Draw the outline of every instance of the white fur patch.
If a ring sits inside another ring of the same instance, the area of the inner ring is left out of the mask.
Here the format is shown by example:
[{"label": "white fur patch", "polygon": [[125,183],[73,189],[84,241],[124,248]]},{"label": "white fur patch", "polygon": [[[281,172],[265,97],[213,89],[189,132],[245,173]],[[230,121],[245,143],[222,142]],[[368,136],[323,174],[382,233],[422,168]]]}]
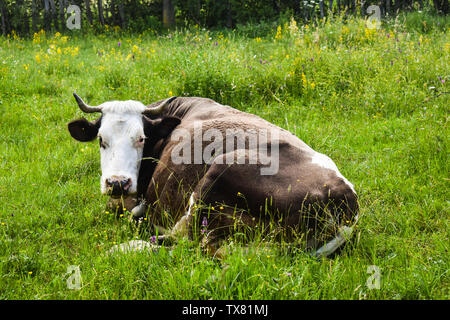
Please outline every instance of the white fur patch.
[{"label": "white fur patch", "polygon": [[194,193],[192,193],[189,200],[189,207],[187,212],[180,219],[171,230],[171,236],[178,237],[182,236],[180,237],[186,236],[188,235],[188,231],[187,227],[191,216],[194,209],[195,203]]},{"label": "white fur patch", "polygon": [[106,102],[100,105],[102,109],[102,113],[106,114],[106,113],[129,114],[141,114],[146,108],[146,106],[142,103],[138,101],[130,100],[126,100],[128,101],[112,101]]},{"label": "white fur patch", "polygon": [[186,214],[187,216],[191,216],[193,207],[194,207],[195,203],[194,193],[192,193],[189,200],[189,205],[188,212]]},{"label": "white fur patch", "polygon": [[327,169],[333,170],[336,174],[339,177],[343,179],[346,184],[350,187],[352,191],[356,194],[356,192],[352,183],[351,183],[341,174],[336,165],[329,157],[323,154],[316,152],[313,156],[311,162],[312,160],[312,163]]}]

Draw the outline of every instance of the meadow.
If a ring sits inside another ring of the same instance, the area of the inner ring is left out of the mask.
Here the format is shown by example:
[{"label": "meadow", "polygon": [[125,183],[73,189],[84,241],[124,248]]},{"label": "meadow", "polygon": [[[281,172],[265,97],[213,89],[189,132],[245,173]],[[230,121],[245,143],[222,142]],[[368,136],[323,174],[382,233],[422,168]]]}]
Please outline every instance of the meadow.
[{"label": "meadow", "polygon": [[[159,34],[150,30],[139,34],[131,34],[116,28],[107,28],[101,32],[75,31],[66,34],[39,32],[29,39],[14,34],[0,39],[0,299],[449,299],[449,128],[449,19],[415,12],[383,23],[379,28],[370,28],[358,17],[339,17],[304,26],[291,19],[273,26],[265,24],[238,27],[234,30],[207,31],[194,25],[188,29]],[[92,121],[97,116],[81,114],[71,94],[75,91],[90,104],[97,105],[105,101],[135,99],[147,104],[169,96],[203,96],[257,115],[292,132],[316,150],[330,156],[343,174],[354,184],[359,196],[361,215],[354,240],[335,257],[319,260],[300,250],[289,250],[263,239],[246,248],[238,242],[229,242],[231,253],[220,261],[204,254],[196,242],[181,241],[172,248],[118,255],[108,255],[111,246],[134,239],[149,240],[150,235],[129,222],[126,215],[118,218],[105,211],[106,198],[100,195],[99,185],[100,171],[98,143],[80,143],[70,138],[67,122],[83,116]],[[67,285],[69,266],[79,266],[82,287],[74,289]]]}]

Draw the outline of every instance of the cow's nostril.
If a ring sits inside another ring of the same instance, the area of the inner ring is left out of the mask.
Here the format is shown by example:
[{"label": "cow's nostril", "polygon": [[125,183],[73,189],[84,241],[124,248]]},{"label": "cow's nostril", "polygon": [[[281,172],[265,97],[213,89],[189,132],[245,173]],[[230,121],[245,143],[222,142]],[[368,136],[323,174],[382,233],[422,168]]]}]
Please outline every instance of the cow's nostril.
[{"label": "cow's nostril", "polygon": [[131,185],[131,179],[126,179],[128,180],[122,180],[120,184],[121,184],[121,188],[125,191],[127,191]]},{"label": "cow's nostril", "polygon": [[108,178],[110,179],[106,179],[106,184],[108,191],[109,194],[113,196],[117,196],[126,195],[131,185],[131,179],[117,178]]}]

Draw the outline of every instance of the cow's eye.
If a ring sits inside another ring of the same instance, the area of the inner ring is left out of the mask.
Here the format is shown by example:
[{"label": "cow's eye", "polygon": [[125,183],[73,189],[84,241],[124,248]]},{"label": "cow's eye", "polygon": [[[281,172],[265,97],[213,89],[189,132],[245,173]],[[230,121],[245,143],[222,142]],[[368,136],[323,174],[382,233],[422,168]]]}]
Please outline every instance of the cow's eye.
[{"label": "cow's eye", "polygon": [[137,143],[140,145],[144,144],[146,138],[145,136],[141,136],[137,139]]}]

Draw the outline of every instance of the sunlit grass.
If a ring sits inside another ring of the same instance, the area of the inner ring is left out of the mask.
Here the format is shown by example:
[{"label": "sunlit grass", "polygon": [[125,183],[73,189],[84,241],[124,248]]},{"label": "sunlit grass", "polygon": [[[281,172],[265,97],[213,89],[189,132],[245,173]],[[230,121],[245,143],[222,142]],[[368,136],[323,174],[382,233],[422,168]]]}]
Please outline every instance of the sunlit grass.
[{"label": "sunlit grass", "polygon": [[[316,25],[303,26],[291,20],[265,34],[247,29],[211,32],[197,28],[156,36],[153,32],[131,35],[116,29],[96,36],[89,33],[61,34],[38,33],[30,39],[0,37],[0,198],[0,298],[18,299],[199,299],[449,299],[448,212],[449,187],[448,144],[448,95],[432,96],[449,91],[449,57],[448,20],[426,18],[426,29],[420,29],[416,12],[411,17],[390,22],[379,29],[369,29],[361,19],[324,21]],[[164,248],[156,252],[114,256],[106,254],[112,246],[133,239],[149,240],[149,236],[129,224],[126,215],[117,219],[105,211],[106,199],[99,194],[100,169],[97,143],[77,143],[68,134],[66,123],[83,115],[71,95],[75,91],[92,105],[115,99],[135,99],[147,103],[172,95],[209,97],[242,110],[254,113],[294,133],[313,148],[330,156],[359,193],[362,218],[354,242],[334,258],[319,261],[302,252],[258,240],[247,247],[234,242],[229,243],[231,253],[220,262],[203,254],[198,243],[181,242],[171,250]],[[69,290],[63,277],[69,265],[80,265],[82,285],[81,290]],[[381,268],[381,288],[370,290],[366,284],[370,264]]]}]

